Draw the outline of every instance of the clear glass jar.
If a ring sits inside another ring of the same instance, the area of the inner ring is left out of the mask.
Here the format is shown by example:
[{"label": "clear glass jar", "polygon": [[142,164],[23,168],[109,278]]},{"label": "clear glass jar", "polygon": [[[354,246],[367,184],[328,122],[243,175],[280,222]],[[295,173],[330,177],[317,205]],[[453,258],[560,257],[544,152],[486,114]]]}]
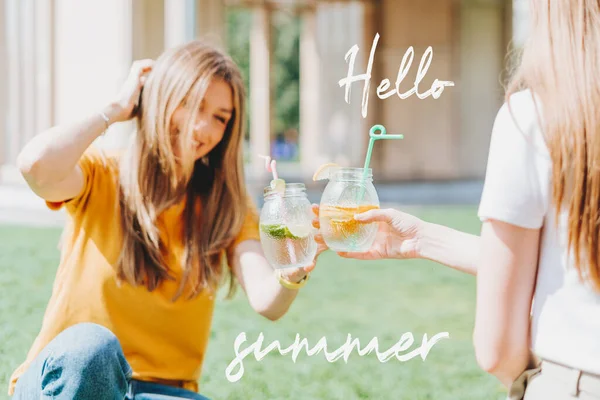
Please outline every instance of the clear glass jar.
[{"label": "clear glass jar", "polygon": [[321,197],[319,218],[320,224],[320,231],[324,240],[330,249],[337,252],[368,252],[374,241],[379,226],[375,223],[360,223],[354,219],[354,215],[373,209],[378,209],[380,205],[378,195],[373,184],[372,170],[368,169],[363,179],[364,168],[341,168],[332,168],[329,177],[329,182]]},{"label": "clear glass jar", "polygon": [[311,205],[306,195],[305,184],[291,183],[286,185],[284,193],[277,192],[270,187],[264,188],[264,203],[260,217],[260,235],[262,248],[267,259],[274,268],[296,268],[308,266],[313,263],[317,249],[317,245],[314,239],[315,230],[312,226],[313,215]]}]

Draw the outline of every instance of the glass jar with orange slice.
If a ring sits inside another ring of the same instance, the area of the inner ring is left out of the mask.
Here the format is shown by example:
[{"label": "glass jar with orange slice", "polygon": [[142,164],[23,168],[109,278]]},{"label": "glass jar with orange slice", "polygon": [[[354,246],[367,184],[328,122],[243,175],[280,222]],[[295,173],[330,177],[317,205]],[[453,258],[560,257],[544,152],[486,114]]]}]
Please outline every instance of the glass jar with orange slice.
[{"label": "glass jar with orange slice", "polygon": [[372,169],[358,168],[345,168],[335,164],[325,164],[319,168],[312,179],[316,181],[329,179],[329,181],[323,192],[320,204],[319,219],[322,235],[325,242],[331,250],[342,252],[365,252],[373,245],[378,228],[376,223],[367,224],[356,221],[353,215],[380,207],[379,199],[373,183]]}]

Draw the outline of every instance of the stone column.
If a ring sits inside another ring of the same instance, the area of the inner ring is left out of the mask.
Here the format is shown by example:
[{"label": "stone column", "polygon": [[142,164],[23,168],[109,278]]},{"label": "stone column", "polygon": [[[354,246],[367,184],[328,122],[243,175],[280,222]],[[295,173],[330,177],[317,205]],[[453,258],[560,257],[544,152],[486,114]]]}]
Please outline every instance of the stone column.
[{"label": "stone column", "polygon": [[503,32],[505,49],[508,50],[509,46],[512,46],[512,44],[514,33],[514,10],[513,1],[503,2],[504,14],[504,30]]},{"label": "stone column", "polygon": [[302,27],[300,39],[300,154],[303,175],[310,177],[321,161],[319,155],[320,151],[319,140],[320,136],[324,134],[321,129],[320,122],[320,98],[321,62],[317,42],[317,31],[316,8],[312,7],[302,9]]},{"label": "stone column", "polygon": [[251,112],[250,141],[250,160],[252,167],[252,176],[259,177],[264,174],[264,162],[257,155],[270,155],[270,137],[272,129],[272,104],[271,75],[272,66],[271,53],[271,11],[266,7],[256,7],[253,11],[253,21],[250,40],[250,99],[248,112]]},{"label": "stone column", "polygon": [[437,0],[433,2],[417,2],[409,0],[381,0],[378,4],[381,21],[378,25],[381,36],[373,62],[380,68],[381,76],[373,77],[371,88],[370,110],[380,108],[379,123],[385,125],[388,133],[400,133],[405,135],[405,140],[379,141],[374,148],[374,158],[380,158],[377,177],[381,180],[441,180],[459,177],[459,156],[457,142],[453,128],[455,119],[461,116],[454,114],[454,104],[459,100],[457,87],[447,87],[439,99],[428,98],[421,101],[415,94],[405,99],[400,99],[396,94],[384,100],[378,98],[375,92],[382,79],[390,79],[390,89],[394,89],[399,69],[404,55],[411,45],[414,50],[414,58],[406,76],[399,86],[401,94],[413,88],[420,61],[430,45],[433,50],[433,57],[428,72],[419,84],[419,92],[423,93],[430,89],[434,80],[455,81],[452,53],[456,42],[454,26],[459,22],[454,13],[457,2],[453,0]]},{"label": "stone column", "polygon": [[196,18],[195,23],[195,36],[198,38],[204,39],[220,47],[224,47],[226,43],[226,28],[226,19],[225,6],[223,0],[196,0],[195,5],[196,10],[195,11]]},{"label": "stone column", "polygon": [[19,19],[20,59],[19,83],[21,96],[20,118],[21,138],[19,145],[19,151],[36,133],[35,121],[37,114],[36,94],[35,91],[37,83],[36,64],[35,54],[38,43],[35,40],[35,31],[36,25],[34,4],[34,0],[23,0],[19,1],[20,11]]},{"label": "stone column", "polygon": [[[364,73],[372,39],[367,43],[364,21],[364,4],[356,2],[342,3],[327,3],[319,5],[316,12],[317,26],[316,31],[320,64],[318,80],[319,88],[319,120],[320,134],[316,140],[319,160],[312,160],[317,164],[325,162],[334,162],[344,166],[360,167],[363,163],[367,136],[361,112],[362,92],[362,83],[353,83],[349,98],[349,105],[345,100],[345,87],[340,87],[338,81],[346,77],[349,66],[345,59],[346,53],[355,45],[359,46],[359,51],[354,69],[354,75]],[[370,110],[367,118],[371,118],[371,113],[377,110]]]},{"label": "stone column", "polygon": [[459,139],[455,145],[459,153],[461,177],[482,179],[485,175],[491,131],[496,114],[503,101],[503,89],[500,82],[503,70],[506,51],[505,32],[505,11],[500,3],[467,2],[462,4],[461,9],[460,84],[459,98],[461,127]]},{"label": "stone column", "polygon": [[40,132],[49,128],[52,122],[52,51],[54,8],[54,0],[39,2],[32,0],[16,1],[10,0],[2,3],[2,30],[0,37],[6,35],[0,42],[1,60],[8,60],[0,68],[0,101],[3,114],[0,118],[0,165],[3,165],[1,173],[3,181],[14,183],[22,182],[22,178],[16,169],[15,163],[19,152],[25,144]]},{"label": "stone column", "polygon": [[[54,47],[53,57],[54,73],[54,122],[58,124],[71,122],[97,112],[116,96],[127,76],[134,55],[148,57],[158,55],[162,48],[162,21],[163,3],[158,1],[154,2],[111,0],[96,1],[64,0],[55,0]],[[120,123],[112,126],[107,134],[99,139],[95,144],[103,147],[120,147],[127,141],[128,135],[132,130],[132,123]],[[142,3],[154,4],[152,11],[159,9],[159,23],[150,18],[143,21],[137,20],[149,12]],[[142,31],[142,27],[147,28],[147,32]],[[140,46],[135,48],[134,43]]]},{"label": "stone column", "polygon": [[[165,0],[154,0],[150,1],[144,0],[131,0],[132,10],[132,23],[131,27],[132,31],[132,45],[133,59],[156,58],[162,53],[165,47],[165,6]],[[180,23],[184,24],[185,20]],[[172,1],[168,0],[169,4]]]},{"label": "stone column", "polygon": [[187,16],[190,11],[189,2],[188,0],[169,0],[164,2],[164,42],[165,48],[170,48],[184,43],[189,39],[188,36]]},{"label": "stone column", "polygon": [[[11,39],[6,42],[7,61],[6,65],[8,78],[7,131],[8,133],[7,154],[5,162],[9,165],[14,165],[20,148],[21,137],[23,133],[21,123],[21,97],[22,91],[20,87],[21,63],[21,58],[20,54],[21,48],[19,27],[20,23],[20,5],[18,0],[5,0],[5,4],[7,37]],[[4,169],[3,174],[6,179],[6,169]]]},{"label": "stone column", "polygon": [[[362,149],[360,160],[360,164],[364,164],[365,155],[370,139],[369,134],[369,130],[373,125],[385,123],[382,118],[383,110],[376,95],[376,87],[383,78],[382,69],[383,65],[377,56],[377,51],[375,57],[375,61],[372,66],[372,75],[369,94],[369,101],[367,118],[363,118],[361,113],[363,88],[362,84],[354,89],[354,93],[358,95],[358,99],[352,99],[354,105],[352,109],[360,116],[362,123],[361,125],[360,142]],[[383,38],[382,35],[382,2],[366,2],[362,3],[363,13],[363,38],[356,64],[360,66],[360,73],[365,73],[367,69],[370,53],[376,34],[380,35],[377,50],[380,55]],[[376,143],[374,147],[381,157],[376,156],[371,159],[370,166],[373,170],[375,178],[379,179],[384,171],[384,158],[379,152],[382,150],[379,148],[382,143]],[[388,132],[393,133],[388,125],[385,125]],[[389,79],[394,82],[393,76]],[[364,165],[357,165],[358,168]]]},{"label": "stone column", "polygon": [[511,30],[511,34],[510,38],[513,42],[513,46],[518,49],[522,49],[529,34],[529,18],[531,17],[529,7],[529,2],[523,1],[515,1],[514,4],[510,3],[510,12],[511,16],[510,20]]},{"label": "stone column", "polygon": [[36,112],[34,129],[36,134],[48,129],[54,125],[54,105],[53,98],[55,89],[54,84],[54,55],[55,51],[54,32],[54,12],[55,0],[47,1],[35,1],[35,30],[34,34],[35,46],[34,52],[35,64],[35,108]]},{"label": "stone column", "polygon": [[[0,62],[0,169],[7,160],[8,131],[7,128],[8,88],[8,69],[5,62]],[[0,2],[0,25],[3,29],[0,29],[0,60],[8,60],[6,26],[7,15],[6,10],[7,6],[6,1]],[[0,184],[2,178],[0,175]]]}]

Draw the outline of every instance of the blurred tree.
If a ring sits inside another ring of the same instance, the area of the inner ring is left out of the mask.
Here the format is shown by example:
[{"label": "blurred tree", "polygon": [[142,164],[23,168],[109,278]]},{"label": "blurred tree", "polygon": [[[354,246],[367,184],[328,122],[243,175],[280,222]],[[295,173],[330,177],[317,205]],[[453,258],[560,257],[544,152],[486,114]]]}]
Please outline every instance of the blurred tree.
[{"label": "blurred tree", "polygon": [[[282,132],[288,129],[299,129],[299,111],[300,100],[299,96],[300,56],[299,51],[301,26],[299,17],[289,12],[275,12],[273,20],[273,28],[272,45],[274,60],[273,59],[274,116],[273,136],[278,132]],[[234,61],[240,66],[245,83],[248,98],[249,98],[250,58],[250,35],[252,23],[252,14],[250,9],[240,8],[230,8],[227,15],[227,42],[228,50]],[[248,128],[251,116],[248,111],[246,123]]]},{"label": "blurred tree", "polygon": [[[252,15],[250,10],[242,8],[233,8],[228,10],[227,15],[227,45],[228,51],[232,58],[240,68],[244,81],[247,99],[250,98],[249,86],[250,70],[250,49],[249,44],[252,21]],[[249,108],[249,102],[247,102],[246,125],[246,138],[248,138],[250,117]]]},{"label": "blurred tree", "polygon": [[300,31],[301,27],[300,20],[297,15],[287,12],[280,12],[275,15],[274,22],[274,39],[275,69],[274,74],[275,80],[274,84],[275,90],[275,119],[274,128],[277,133],[288,129],[299,129],[299,112],[300,98],[299,94],[300,64]]}]

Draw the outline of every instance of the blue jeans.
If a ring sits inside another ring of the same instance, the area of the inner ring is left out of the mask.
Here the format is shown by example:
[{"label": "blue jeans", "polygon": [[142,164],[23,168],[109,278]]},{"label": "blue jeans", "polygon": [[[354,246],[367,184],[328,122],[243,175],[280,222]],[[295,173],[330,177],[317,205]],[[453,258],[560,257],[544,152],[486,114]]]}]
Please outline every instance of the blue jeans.
[{"label": "blue jeans", "polygon": [[108,400],[173,400],[180,399],[209,400],[197,393],[180,388],[154,383],[144,382],[131,379],[132,370],[125,358],[119,341],[111,331],[99,325],[90,323],[81,323],[66,329],[50,342],[36,358],[17,382],[13,400],[47,399]]}]

